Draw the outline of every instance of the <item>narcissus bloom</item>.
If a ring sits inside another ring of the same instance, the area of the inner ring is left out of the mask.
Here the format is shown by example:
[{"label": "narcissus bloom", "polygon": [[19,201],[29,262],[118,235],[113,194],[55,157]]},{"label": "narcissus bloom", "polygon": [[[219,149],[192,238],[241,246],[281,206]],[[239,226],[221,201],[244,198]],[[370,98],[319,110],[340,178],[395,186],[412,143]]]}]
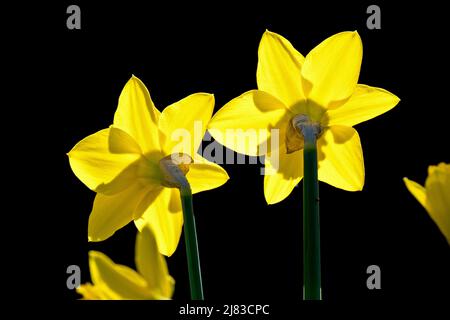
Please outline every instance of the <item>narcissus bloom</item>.
[{"label": "narcissus bloom", "polygon": [[89,220],[88,235],[90,241],[100,241],[110,237],[113,233],[133,220],[140,230],[145,223],[150,224],[155,233],[160,252],[169,256],[175,251],[180,237],[183,221],[180,194],[164,171],[166,162],[172,159],[180,159],[179,166],[191,185],[193,194],[218,187],[225,183],[229,178],[225,170],[201,157],[197,152],[214,108],[214,95],[203,93],[193,94],[169,106],[161,113],[155,108],[147,88],[137,77],[133,76],[126,84],[120,96],[118,106],[112,126],[87,137],[78,143],[68,154],[71,167],[76,176],[88,187],[97,193]]},{"label": "narcissus bloom", "polygon": [[427,211],[432,219],[437,225],[446,238],[450,245],[450,164],[441,163],[436,166],[429,166],[428,171],[428,176],[425,183],[425,187],[419,184],[406,178],[403,179],[407,188],[411,193]]},{"label": "narcissus bloom", "polygon": [[[220,143],[237,152],[253,156],[266,155],[265,165],[264,190],[265,198],[270,205],[286,198],[303,177],[303,137],[293,128],[293,123],[305,116],[320,127],[320,135],[318,139],[318,176],[320,180],[339,188],[350,191],[362,190],[364,183],[364,166],[362,150],[358,133],[352,126],[377,116],[393,108],[399,102],[399,98],[383,89],[357,84],[362,58],[362,42],[357,32],[342,32],[330,37],[318,45],[305,57],[294,48],[289,41],[278,34],[266,31],[261,39],[258,55],[257,80],[258,90],[251,90],[232,100],[217,112],[211,121],[208,128],[214,138]],[[243,141],[248,135],[241,133],[258,129],[257,139]],[[278,146],[273,150],[272,129],[278,129]]]},{"label": "narcissus bloom", "polygon": [[138,272],[124,265],[115,264],[110,258],[100,252],[94,251],[89,251],[89,264],[92,283],[84,284],[77,288],[77,292],[83,296],[83,299],[92,300],[123,300],[128,299],[139,300],[166,300],[171,298],[173,294],[175,281],[169,274],[165,258],[159,253],[154,234],[149,226],[145,226],[142,231],[137,236],[135,254],[135,261]]}]

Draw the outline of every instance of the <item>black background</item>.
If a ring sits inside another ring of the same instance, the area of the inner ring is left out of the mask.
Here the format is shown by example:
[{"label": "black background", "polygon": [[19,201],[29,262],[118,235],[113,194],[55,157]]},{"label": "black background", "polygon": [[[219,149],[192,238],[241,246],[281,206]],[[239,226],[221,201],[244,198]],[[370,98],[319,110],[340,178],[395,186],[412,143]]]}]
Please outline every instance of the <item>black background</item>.
[{"label": "black background", "polygon": [[[313,306],[347,304],[351,302],[380,304],[413,300],[437,300],[450,297],[450,248],[426,212],[404,187],[403,176],[424,184],[428,165],[450,160],[448,150],[448,86],[440,76],[447,71],[445,40],[445,14],[442,7],[431,4],[426,7],[407,3],[396,5],[377,2],[381,9],[381,30],[368,30],[366,9],[370,2],[332,4],[307,2],[260,4],[210,4],[137,2],[128,1],[116,5],[105,3],[94,5],[86,0],[58,4],[51,9],[52,32],[48,58],[44,65],[52,82],[46,89],[54,95],[44,109],[51,115],[52,151],[58,164],[52,168],[59,183],[42,196],[42,201],[52,203],[47,209],[51,222],[45,251],[51,256],[52,280],[57,285],[45,296],[80,308],[79,296],[66,288],[66,266],[76,264],[82,268],[82,282],[89,281],[88,250],[101,250],[116,262],[134,267],[134,244],[136,229],[132,223],[104,242],[87,243],[87,223],[94,195],[73,175],[65,154],[81,139],[111,124],[121,89],[132,74],[138,76],[150,90],[156,106],[160,109],[194,92],[215,93],[216,111],[228,101],[246,91],[256,87],[257,48],[263,32],[268,29],[284,36],[304,55],[328,36],[344,30],[358,30],[363,42],[364,54],[359,82],[387,89],[401,98],[399,105],[388,113],[356,126],[361,138],[365,161],[366,180],[363,192],[350,193],[320,183],[321,213],[323,302]],[[289,306],[300,315],[309,305],[302,302],[302,208],[301,185],[283,202],[268,207],[263,197],[263,177],[259,173],[261,165],[236,165],[224,165],[231,178],[224,186],[194,196],[206,301],[218,303],[246,302],[259,303],[277,303],[279,309]],[[168,261],[170,272],[176,280],[175,301],[189,301],[189,295],[183,238],[176,252]],[[66,30],[66,7],[71,4],[81,5],[82,30]],[[366,268],[373,263],[381,268],[381,290],[368,290]]]}]

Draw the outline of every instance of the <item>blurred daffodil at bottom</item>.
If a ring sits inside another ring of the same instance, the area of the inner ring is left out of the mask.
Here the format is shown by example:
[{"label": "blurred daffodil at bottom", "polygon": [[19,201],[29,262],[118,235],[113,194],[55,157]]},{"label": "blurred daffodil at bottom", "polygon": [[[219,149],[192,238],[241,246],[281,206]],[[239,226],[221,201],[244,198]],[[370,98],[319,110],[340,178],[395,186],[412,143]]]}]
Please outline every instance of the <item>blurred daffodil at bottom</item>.
[{"label": "blurred daffodil at bottom", "polygon": [[442,163],[436,166],[429,166],[428,171],[428,176],[425,182],[425,187],[407,178],[403,178],[407,188],[411,193],[427,211],[446,238],[448,243],[450,244],[450,164]]},{"label": "blurred daffodil at bottom", "polygon": [[169,274],[165,258],[159,252],[153,231],[148,225],[143,228],[142,232],[138,232],[136,243],[135,260],[137,272],[129,267],[115,263],[103,253],[96,251],[89,251],[89,264],[92,283],[86,283],[77,288],[77,292],[83,296],[83,299],[90,300],[170,300],[173,294],[175,281]]}]

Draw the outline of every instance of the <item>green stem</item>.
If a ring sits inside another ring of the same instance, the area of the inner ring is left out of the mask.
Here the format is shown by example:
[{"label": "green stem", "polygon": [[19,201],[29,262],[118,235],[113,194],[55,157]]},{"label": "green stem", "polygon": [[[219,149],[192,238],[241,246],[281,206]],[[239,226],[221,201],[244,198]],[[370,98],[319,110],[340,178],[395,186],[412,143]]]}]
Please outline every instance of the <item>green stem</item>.
[{"label": "green stem", "polygon": [[180,186],[180,192],[183,212],[184,220],[184,230],[188,269],[190,286],[191,296],[191,300],[204,300],[202,281],[200,263],[198,248],[196,229],[195,219],[193,210],[192,195],[190,184],[186,183]]},{"label": "green stem", "polygon": [[302,126],[301,130],[304,138],[304,166],[303,199],[303,255],[304,277],[304,300],[321,300],[321,275],[320,252],[319,192],[318,181],[317,152],[317,129],[312,125],[307,124]]}]

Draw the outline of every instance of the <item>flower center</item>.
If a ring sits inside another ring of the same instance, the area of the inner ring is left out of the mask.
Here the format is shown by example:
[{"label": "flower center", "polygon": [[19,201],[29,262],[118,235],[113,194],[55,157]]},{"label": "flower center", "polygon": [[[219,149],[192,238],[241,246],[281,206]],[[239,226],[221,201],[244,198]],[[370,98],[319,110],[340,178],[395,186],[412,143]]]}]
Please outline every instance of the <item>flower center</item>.
[{"label": "flower center", "polygon": [[285,142],[286,146],[287,154],[289,154],[304,148],[304,139],[302,129],[305,126],[310,126],[314,128],[317,138],[322,132],[322,127],[320,123],[315,121],[311,120],[309,116],[304,114],[297,114],[288,122],[288,126],[286,132],[286,137]]},{"label": "flower center", "polygon": [[184,153],[173,153],[163,158],[159,161],[159,165],[164,177],[163,181],[163,185],[167,187],[174,188],[179,188],[188,184],[188,182],[185,176],[189,170],[189,164],[193,163],[193,159],[188,155]]}]

